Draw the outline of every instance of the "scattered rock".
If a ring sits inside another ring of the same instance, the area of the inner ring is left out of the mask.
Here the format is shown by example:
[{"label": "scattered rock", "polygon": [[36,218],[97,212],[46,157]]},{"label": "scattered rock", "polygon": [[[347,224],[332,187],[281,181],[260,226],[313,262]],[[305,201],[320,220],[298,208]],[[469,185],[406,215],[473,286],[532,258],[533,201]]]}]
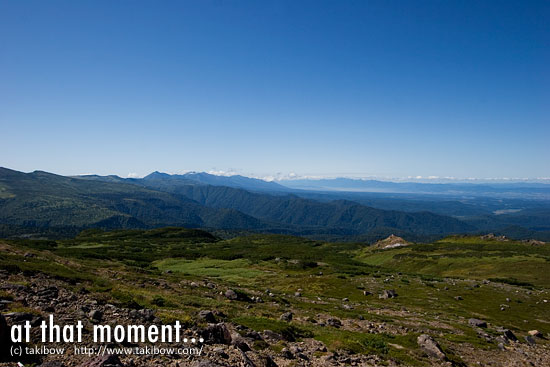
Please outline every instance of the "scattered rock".
[{"label": "scattered rock", "polygon": [[532,330],[528,331],[528,333],[529,335],[534,337],[543,338],[543,333],[537,330]]},{"label": "scattered rock", "polygon": [[39,289],[36,293],[37,296],[44,299],[49,301],[50,300],[57,298],[59,295],[59,290],[57,287],[53,286],[52,287],[48,287]]},{"label": "scattered rock", "polygon": [[151,321],[155,320],[155,314],[154,310],[148,309],[142,309],[137,311],[137,313],[146,321]]},{"label": "scattered rock", "polygon": [[457,296],[453,298],[458,301],[463,300],[463,297],[461,296]]},{"label": "scattered rock", "polygon": [[278,366],[268,354],[265,358],[265,361],[264,366],[267,367],[278,367]]},{"label": "scattered rock", "polygon": [[516,341],[518,340],[514,333],[510,330],[506,329],[503,332],[503,336],[507,339],[511,341]]},{"label": "scattered rock", "polygon": [[281,356],[286,359],[293,359],[295,358],[291,351],[287,348],[283,348],[281,351]]},{"label": "scattered rock", "polygon": [[262,340],[262,339],[261,335],[257,332],[253,330],[252,330],[245,334],[245,337],[248,338],[255,340]]},{"label": "scattered rock", "polygon": [[123,365],[120,360],[118,356],[114,355],[109,355],[107,356],[100,356],[93,359],[88,360],[81,364],[79,367],[123,367]]},{"label": "scattered rock", "polygon": [[426,334],[423,334],[417,337],[417,342],[421,349],[429,355],[436,358],[443,361],[446,357],[437,343],[432,337]]},{"label": "scattered rock", "polygon": [[229,358],[229,355],[225,352],[224,348],[218,347],[213,350],[213,352],[220,356],[221,358],[225,359]]},{"label": "scattered rock", "polygon": [[232,340],[231,335],[227,327],[224,323],[220,323],[216,324],[210,325],[199,334],[204,338],[206,344],[223,344],[230,345]]},{"label": "scattered rock", "polygon": [[209,310],[201,310],[198,314],[199,319],[201,319],[209,323],[216,323],[216,318],[213,312]]},{"label": "scattered rock", "polygon": [[41,364],[39,367],[65,367],[65,366],[62,362],[54,360],[52,360]]},{"label": "scattered rock", "polygon": [[504,241],[508,241],[508,239],[505,235],[497,236],[493,233],[488,233],[490,234],[480,236],[481,239],[484,240],[489,240]]},{"label": "scattered rock", "polygon": [[97,310],[91,310],[88,316],[93,321],[97,321],[97,322],[101,321],[103,317],[103,313],[101,311]]},{"label": "scattered rock", "polygon": [[277,333],[270,330],[264,330],[262,334],[264,339],[267,339],[275,341],[279,341],[283,339],[282,335]]},{"label": "scattered rock", "polygon": [[230,289],[228,289],[225,293],[225,297],[231,300],[236,300],[238,299],[238,295],[234,290]]},{"label": "scattered rock", "polygon": [[298,346],[294,345],[290,347],[291,352],[296,354],[304,351],[303,350],[303,349]]},{"label": "scattered rock", "polygon": [[398,294],[394,291],[396,290],[383,290],[381,294],[379,296],[380,299],[385,299],[394,298],[398,296]]},{"label": "scattered rock", "polygon": [[242,363],[241,366],[244,367],[256,367],[256,366],[244,351],[240,349],[237,349],[240,353],[242,359]]},{"label": "scattered rock", "polygon": [[244,339],[244,338],[239,335],[239,334],[236,333],[231,336],[231,344],[237,348],[244,352],[247,352],[251,350],[251,349]]},{"label": "scattered rock", "polygon": [[482,328],[487,328],[487,324],[485,321],[478,319],[474,318],[470,318],[468,322],[470,325]]},{"label": "scattered rock", "polygon": [[342,325],[341,321],[335,318],[330,318],[326,320],[328,325],[336,328],[340,328]]},{"label": "scattered rock", "polygon": [[283,321],[289,322],[291,321],[293,317],[293,313],[291,312],[285,312],[280,316],[280,320]]},{"label": "scattered rock", "polygon": [[217,364],[210,360],[199,360],[201,361],[197,361],[192,365],[195,367],[219,367],[221,366]]},{"label": "scattered rock", "polygon": [[531,239],[529,240],[524,240],[521,242],[534,246],[541,246],[546,244],[545,242],[537,240]]}]

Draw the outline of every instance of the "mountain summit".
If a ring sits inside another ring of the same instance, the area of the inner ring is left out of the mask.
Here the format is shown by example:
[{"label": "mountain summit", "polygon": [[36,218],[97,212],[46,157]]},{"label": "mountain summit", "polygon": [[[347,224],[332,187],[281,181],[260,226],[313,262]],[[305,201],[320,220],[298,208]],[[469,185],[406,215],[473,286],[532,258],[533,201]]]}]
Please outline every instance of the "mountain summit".
[{"label": "mountain summit", "polygon": [[211,174],[204,172],[189,172],[181,175],[177,174],[172,175],[156,171],[143,178],[146,181],[159,180],[172,182],[185,181],[188,183],[192,183],[239,188],[251,191],[268,192],[288,192],[293,190],[278,184],[274,182],[270,182],[259,179],[247,177],[239,175],[221,176]]}]

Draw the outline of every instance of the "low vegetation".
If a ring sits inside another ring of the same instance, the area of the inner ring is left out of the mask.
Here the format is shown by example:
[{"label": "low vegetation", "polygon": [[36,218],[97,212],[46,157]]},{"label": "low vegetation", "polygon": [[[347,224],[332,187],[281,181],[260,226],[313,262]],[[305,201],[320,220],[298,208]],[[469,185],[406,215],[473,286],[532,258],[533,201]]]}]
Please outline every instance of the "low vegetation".
[{"label": "low vegetation", "polygon": [[[194,316],[202,309],[214,309],[224,314],[227,321],[260,332],[269,328],[289,341],[313,338],[324,343],[329,351],[344,350],[353,353],[373,354],[406,365],[428,365],[428,358],[419,351],[415,338],[422,333],[437,335],[438,341],[455,365],[460,365],[467,356],[457,346],[465,343],[475,350],[497,350],[497,343],[481,337],[466,322],[474,317],[524,336],[533,329],[549,332],[550,308],[548,290],[550,282],[550,249],[549,245],[533,246],[521,242],[481,240],[477,237],[449,237],[434,243],[382,250],[363,243],[328,243],[281,235],[253,235],[224,240],[207,232],[173,227],[146,231],[142,230],[113,231],[89,230],[69,240],[50,241],[30,240],[6,240],[1,245],[0,268],[11,274],[34,274],[39,272],[68,282],[74,290],[84,290],[100,300],[131,309],[154,308],[164,321],[179,319],[187,323],[198,322]],[[238,300],[230,300],[223,295],[228,288],[237,292]],[[378,296],[390,288],[399,296],[387,299]],[[285,312],[293,312],[292,321],[282,321],[278,318]],[[329,319],[337,319],[342,325],[333,325]],[[258,342],[256,348],[267,347]]]}]

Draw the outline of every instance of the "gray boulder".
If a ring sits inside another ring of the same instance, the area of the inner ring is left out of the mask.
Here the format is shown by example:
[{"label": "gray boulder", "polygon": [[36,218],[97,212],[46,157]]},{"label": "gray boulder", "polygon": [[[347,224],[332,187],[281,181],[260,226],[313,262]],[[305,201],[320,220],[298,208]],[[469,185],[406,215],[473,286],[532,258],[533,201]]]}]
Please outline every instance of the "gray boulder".
[{"label": "gray boulder", "polygon": [[381,294],[379,296],[380,299],[385,299],[394,298],[398,296],[398,294],[394,291],[396,290],[383,290]]},{"label": "gray boulder", "polygon": [[281,351],[281,356],[286,359],[293,359],[295,358],[291,351],[287,348],[283,348]]},{"label": "gray boulder", "polygon": [[543,333],[537,330],[530,330],[528,333],[529,335],[534,337],[543,338]]},{"label": "gray boulder", "polygon": [[236,300],[238,299],[238,295],[237,294],[234,290],[230,289],[225,292],[225,297],[231,300]]},{"label": "gray boulder", "polygon": [[282,335],[270,330],[264,330],[262,334],[263,334],[263,338],[266,339],[275,341],[279,341],[283,339],[283,337]]},{"label": "gray boulder", "polygon": [[199,319],[201,319],[209,323],[216,323],[216,318],[213,312],[209,310],[201,310],[198,314]]},{"label": "gray boulder", "polygon": [[246,342],[245,339],[238,334],[233,334],[231,337],[231,345],[232,345],[244,352],[247,352],[251,350],[249,346]]},{"label": "gray boulder", "polygon": [[101,311],[97,310],[91,310],[89,314],[89,318],[93,321],[97,321],[97,322],[101,321],[103,317],[103,313]]},{"label": "gray boulder", "polygon": [[292,312],[285,312],[280,316],[280,320],[283,321],[290,322],[292,320],[293,316]]},{"label": "gray boulder", "polygon": [[447,358],[437,343],[432,337],[426,334],[421,334],[423,335],[418,336],[417,341],[418,344],[421,349],[430,356],[440,360],[444,360]]},{"label": "gray boulder", "polygon": [[330,318],[327,320],[327,324],[330,326],[337,328],[341,327],[342,325],[341,321],[335,318]]},{"label": "gray boulder", "polygon": [[468,322],[470,325],[482,328],[487,328],[487,324],[485,321],[478,319],[474,318],[470,318]]},{"label": "gray boulder", "polygon": [[204,339],[206,344],[223,344],[230,345],[232,339],[231,334],[227,327],[224,323],[220,323],[216,324],[210,325],[201,332],[200,335]]}]

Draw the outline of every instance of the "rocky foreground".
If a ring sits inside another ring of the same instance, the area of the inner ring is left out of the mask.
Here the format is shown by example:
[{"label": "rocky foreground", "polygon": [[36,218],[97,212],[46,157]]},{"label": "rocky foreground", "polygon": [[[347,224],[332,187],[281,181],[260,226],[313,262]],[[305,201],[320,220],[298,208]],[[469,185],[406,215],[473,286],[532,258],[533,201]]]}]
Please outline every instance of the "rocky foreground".
[{"label": "rocky foreground", "polygon": [[[397,366],[396,362],[376,355],[353,354],[342,350],[331,351],[320,341],[308,338],[297,341],[291,337],[266,330],[258,332],[224,321],[225,315],[214,310],[203,310],[196,315],[196,322],[192,322],[182,333],[187,336],[204,339],[204,344],[174,343],[168,346],[188,351],[190,346],[202,346],[201,355],[120,355],[90,356],[74,354],[74,344],[62,343],[38,345],[67,349],[63,355],[29,355],[19,358],[10,358],[9,327],[29,321],[36,327],[52,313],[59,324],[75,324],[79,320],[83,320],[85,337],[78,347],[98,348],[90,342],[90,332],[95,323],[128,325],[127,324],[159,325],[163,323],[151,309],[128,309],[97,301],[83,289],[78,292],[73,291],[74,285],[40,274],[29,276],[0,272],[0,288],[4,295],[0,301],[0,307],[5,308],[17,304],[21,311],[5,312],[0,319],[0,334],[2,349],[2,360],[0,366],[13,366],[15,362],[43,367],[156,366],[248,366]],[[550,366],[550,350],[546,341],[547,336],[535,330],[521,340],[513,332],[490,325],[483,320],[471,319],[467,322],[483,338],[498,344],[498,350],[475,349],[469,344],[457,345],[458,351],[467,365],[476,366]],[[363,325],[371,333],[401,333],[420,332],[424,329],[420,324],[417,330],[404,329],[365,320],[346,320],[320,315],[318,322],[329,328],[353,329]],[[425,362],[434,366],[464,365],[464,362],[457,363],[447,356],[432,335],[420,334],[417,339],[418,352],[426,357]],[[280,316],[282,320],[292,323],[294,313],[288,312]],[[40,340],[39,328],[33,327],[31,341]],[[128,344],[109,343],[110,347],[128,347]],[[231,299],[231,292],[226,292],[225,296]],[[211,288],[213,284],[203,284]],[[267,347],[276,345],[276,349]],[[30,342],[27,346],[36,345]]]}]

